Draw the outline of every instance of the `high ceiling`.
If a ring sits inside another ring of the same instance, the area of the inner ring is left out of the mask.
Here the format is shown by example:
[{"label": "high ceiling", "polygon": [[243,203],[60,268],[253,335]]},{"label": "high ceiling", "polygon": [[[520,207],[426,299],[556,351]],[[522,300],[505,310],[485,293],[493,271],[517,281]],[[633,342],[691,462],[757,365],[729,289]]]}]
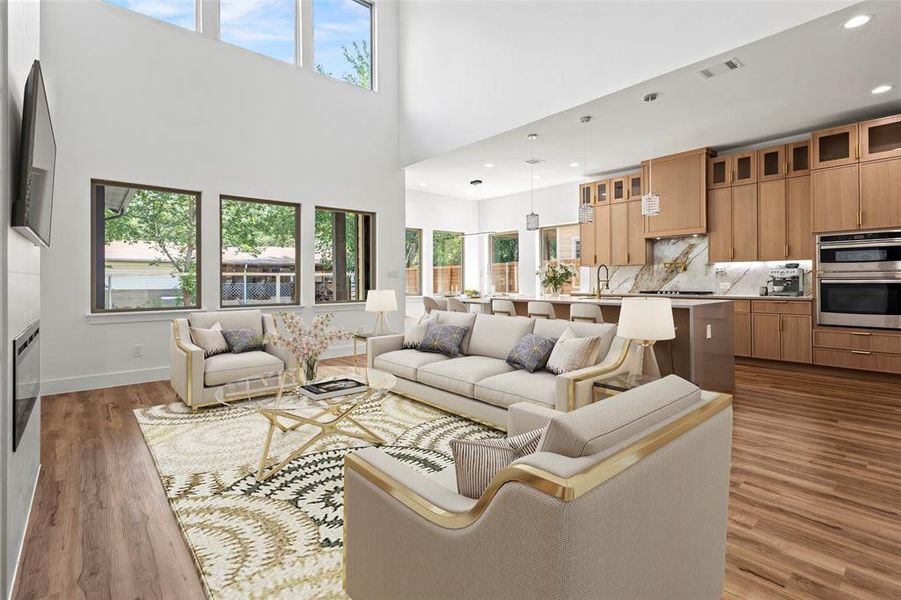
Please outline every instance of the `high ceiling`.
[{"label": "high ceiling", "polygon": [[[512,130],[406,168],[406,188],[455,197],[485,199],[521,192],[530,188],[528,133],[538,133],[534,154],[545,161],[535,167],[535,189],[582,180],[586,151],[589,176],[625,170],[638,165],[650,155],[665,155],[707,145],[721,151],[901,109],[901,2],[862,2],[797,27]],[[732,57],[738,58],[745,67],[704,80],[698,70]],[[854,14],[873,14],[871,22],[854,30],[842,26]],[[870,89],[885,83],[896,86],[887,93],[872,95]],[[641,99],[648,92],[659,92],[659,99],[650,105]],[[477,178],[485,181],[476,192],[468,181]],[[579,124],[583,114],[593,117],[587,127]]]}]

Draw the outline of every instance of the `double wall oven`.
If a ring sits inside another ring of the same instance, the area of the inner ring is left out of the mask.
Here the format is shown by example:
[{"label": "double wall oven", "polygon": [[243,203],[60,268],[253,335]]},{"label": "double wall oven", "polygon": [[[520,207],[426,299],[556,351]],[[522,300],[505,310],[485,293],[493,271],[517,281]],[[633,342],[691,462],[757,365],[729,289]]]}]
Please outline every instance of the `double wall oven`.
[{"label": "double wall oven", "polygon": [[895,329],[901,330],[901,230],[819,235],[817,239],[817,289],[818,293],[817,324],[822,325]]}]

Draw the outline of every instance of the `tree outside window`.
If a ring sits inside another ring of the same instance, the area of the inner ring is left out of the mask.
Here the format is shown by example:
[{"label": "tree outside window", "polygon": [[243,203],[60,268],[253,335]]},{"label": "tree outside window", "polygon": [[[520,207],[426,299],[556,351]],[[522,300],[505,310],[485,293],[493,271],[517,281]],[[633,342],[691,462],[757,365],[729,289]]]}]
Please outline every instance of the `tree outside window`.
[{"label": "tree outside window", "polygon": [[490,240],[491,252],[491,261],[490,265],[491,283],[494,291],[500,293],[518,293],[518,232],[492,235]]},{"label": "tree outside window", "polygon": [[405,268],[406,294],[409,295],[417,296],[422,294],[422,230],[408,228],[405,232]]},{"label": "tree outside window", "polygon": [[322,303],[360,301],[365,300],[367,291],[374,287],[375,275],[374,248],[375,216],[370,213],[323,208],[317,208],[315,215],[314,251],[315,255],[315,302]]},{"label": "tree outside window", "polygon": [[464,260],[463,233],[440,231],[433,231],[433,294],[459,294],[463,291]]},{"label": "tree outside window", "polygon": [[373,70],[372,55],[372,5],[363,0],[313,0],[314,56],[316,72],[368,89],[373,87],[372,74]]}]

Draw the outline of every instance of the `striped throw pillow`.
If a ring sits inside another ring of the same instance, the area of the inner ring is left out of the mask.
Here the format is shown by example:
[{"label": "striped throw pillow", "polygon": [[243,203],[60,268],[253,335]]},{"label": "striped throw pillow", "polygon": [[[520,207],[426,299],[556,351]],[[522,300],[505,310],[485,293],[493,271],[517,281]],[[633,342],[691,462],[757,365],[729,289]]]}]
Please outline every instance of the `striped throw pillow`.
[{"label": "striped throw pillow", "polygon": [[222,332],[221,324],[217,321],[213,326],[207,329],[203,328],[189,327],[192,341],[195,345],[204,350],[204,356],[209,357],[220,354],[229,352],[229,347]]},{"label": "striped throw pillow", "polygon": [[507,438],[501,438],[477,440],[451,440],[450,445],[454,458],[458,492],[462,495],[476,499],[480,497],[496,474],[505,468],[516,459],[536,452],[545,428],[529,432]]},{"label": "striped throw pillow", "polygon": [[602,337],[595,337],[577,338],[571,328],[567,328],[557,341],[547,362],[546,370],[557,375],[581,369],[595,364],[600,350]]}]

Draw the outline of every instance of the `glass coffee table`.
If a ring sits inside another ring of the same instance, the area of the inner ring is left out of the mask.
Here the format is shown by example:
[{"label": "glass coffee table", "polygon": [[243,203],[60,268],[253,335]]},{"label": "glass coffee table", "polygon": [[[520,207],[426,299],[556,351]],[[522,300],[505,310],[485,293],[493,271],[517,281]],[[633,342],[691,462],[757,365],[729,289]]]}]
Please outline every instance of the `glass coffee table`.
[{"label": "glass coffee table", "polygon": [[[392,374],[374,369],[366,369],[366,387],[361,391],[342,396],[320,400],[310,398],[297,391],[304,383],[298,369],[274,371],[228,383],[216,392],[216,400],[228,407],[257,412],[265,418],[269,423],[256,476],[258,481],[265,481],[316,443],[329,436],[339,435],[366,441],[373,444],[382,445],[385,441],[353,417],[353,412],[365,402],[386,395],[396,384],[396,377]],[[277,464],[267,469],[272,441],[276,428],[283,433],[294,431],[305,426],[312,426],[319,430],[313,437],[308,439]],[[266,399],[252,407],[241,406],[238,402],[270,394],[271,398]],[[335,376],[316,379],[317,383],[343,377],[354,378],[342,373]]]}]

